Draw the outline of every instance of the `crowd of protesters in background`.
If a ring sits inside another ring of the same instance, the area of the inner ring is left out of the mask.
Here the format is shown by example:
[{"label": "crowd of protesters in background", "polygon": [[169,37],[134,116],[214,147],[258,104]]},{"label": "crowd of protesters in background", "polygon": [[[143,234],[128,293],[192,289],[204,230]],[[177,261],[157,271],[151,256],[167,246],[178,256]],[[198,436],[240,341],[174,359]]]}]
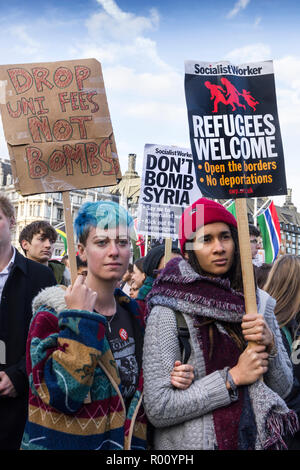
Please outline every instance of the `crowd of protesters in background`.
[{"label": "crowd of protesters in background", "polygon": [[[254,225],[249,225],[250,242],[254,273],[258,313],[246,313],[236,219],[220,204],[202,197],[185,210],[180,221],[179,240],[173,243],[167,261],[165,243],[149,246],[145,256],[133,260],[131,246],[135,238],[133,219],[124,208],[113,202],[101,201],[83,204],[73,224],[78,241],[76,281],[71,285],[68,253],[60,260],[52,259],[57,236],[55,228],[45,221],[34,222],[23,228],[18,239],[24,256],[11,245],[11,233],[15,224],[13,207],[6,197],[0,196],[0,346],[5,343],[5,362],[0,356],[0,449],[118,450],[122,449],[177,450],[300,449],[299,422],[300,415],[299,324],[300,296],[300,260],[298,256],[283,255],[271,264],[264,264],[258,254],[262,247],[260,232]],[[204,209],[204,220],[198,217],[197,208],[200,204]]]}]

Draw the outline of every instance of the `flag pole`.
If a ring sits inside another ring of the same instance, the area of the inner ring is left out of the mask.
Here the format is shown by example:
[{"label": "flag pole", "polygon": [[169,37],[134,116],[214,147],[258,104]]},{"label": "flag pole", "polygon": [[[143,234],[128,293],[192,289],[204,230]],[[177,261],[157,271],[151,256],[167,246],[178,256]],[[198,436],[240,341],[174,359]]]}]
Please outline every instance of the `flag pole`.
[{"label": "flag pole", "polygon": [[[248,219],[246,198],[238,198],[235,200],[236,204],[236,211],[238,230],[238,234],[240,254],[242,273],[244,297],[245,301],[245,312],[248,313],[257,314],[256,290],[255,286],[254,271],[251,252]],[[249,341],[247,347],[251,348],[255,343]],[[259,380],[263,383],[263,377],[261,376]]]},{"label": "flag pole", "polygon": [[245,304],[246,313],[257,313],[256,293],[254,277],[254,272],[250,244],[250,239],[248,221],[246,199],[244,198],[236,198],[236,208],[238,231],[239,246],[240,252],[241,263]]},{"label": "flag pole", "polygon": [[256,218],[257,212],[257,198],[254,198],[254,205],[253,218],[255,227],[257,227],[257,216]]},{"label": "flag pole", "polygon": [[165,251],[164,266],[166,266],[166,265],[171,258],[172,248],[172,238],[168,237],[166,238],[165,239]]},{"label": "flag pole", "polygon": [[229,199],[231,200],[226,200],[224,204],[223,205],[226,209],[229,205],[230,207],[230,204],[235,200],[233,199]]},{"label": "flag pole", "polygon": [[267,201],[265,201],[261,207],[255,212],[257,213],[254,213],[253,217],[257,218],[258,213],[267,205],[270,203],[271,199],[272,198],[268,198]]},{"label": "flag pole", "polygon": [[71,281],[72,285],[73,285],[77,276],[76,251],[75,253],[74,237],[73,226],[72,213],[71,208],[70,195],[69,191],[65,191],[61,193],[63,198],[64,213],[66,229],[67,241],[69,260],[70,265]]}]

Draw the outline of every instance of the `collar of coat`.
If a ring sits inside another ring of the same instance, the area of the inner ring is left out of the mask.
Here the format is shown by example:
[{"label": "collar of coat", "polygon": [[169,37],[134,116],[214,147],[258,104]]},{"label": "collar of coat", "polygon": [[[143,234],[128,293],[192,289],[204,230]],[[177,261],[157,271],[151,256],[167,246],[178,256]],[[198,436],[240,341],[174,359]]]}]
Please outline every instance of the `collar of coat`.
[{"label": "collar of coat", "polygon": [[15,257],[13,265],[13,268],[17,267],[18,268],[23,271],[23,272],[26,276],[28,269],[27,258],[22,255],[15,247]]}]

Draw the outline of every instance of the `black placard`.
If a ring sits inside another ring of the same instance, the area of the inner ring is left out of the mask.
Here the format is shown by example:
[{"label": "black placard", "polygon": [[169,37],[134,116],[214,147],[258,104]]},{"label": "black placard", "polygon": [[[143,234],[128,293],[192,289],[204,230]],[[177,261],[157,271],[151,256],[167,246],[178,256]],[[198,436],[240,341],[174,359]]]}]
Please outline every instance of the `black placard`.
[{"label": "black placard", "polygon": [[278,116],[272,60],[260,63],[235,66],[227,62],[221,62],[213,64],[200,62],[186,62],[185,88],[190,134],[190,138],[197,183],[204,196],[219,199],[229,199],[241,197],[262,197],[274,195],[283,195],[287,193],[283,149]]}]

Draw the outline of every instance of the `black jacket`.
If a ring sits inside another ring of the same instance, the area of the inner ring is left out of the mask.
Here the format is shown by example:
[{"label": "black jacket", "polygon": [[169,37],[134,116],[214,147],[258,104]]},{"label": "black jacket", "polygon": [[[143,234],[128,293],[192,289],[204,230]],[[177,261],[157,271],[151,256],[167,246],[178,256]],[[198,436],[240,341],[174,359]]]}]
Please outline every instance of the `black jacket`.
[{"label": "black jacket", "polygon": [[41,289],[49,286],[56,285],[55,277],[49,268],[26,258],[16,250],[15,260],[3,290],[0,308],[0,339],[5,345],[6,359],[5,364],[0,364],[0,370],[5,371],[14,385],[18,395],[16,398],[0,397],[0,449],[15,449],[19,448],[27,415],[28,381],[26,370],[26,361],[25,357],[27,336],[32,315],[32,301]]}]

